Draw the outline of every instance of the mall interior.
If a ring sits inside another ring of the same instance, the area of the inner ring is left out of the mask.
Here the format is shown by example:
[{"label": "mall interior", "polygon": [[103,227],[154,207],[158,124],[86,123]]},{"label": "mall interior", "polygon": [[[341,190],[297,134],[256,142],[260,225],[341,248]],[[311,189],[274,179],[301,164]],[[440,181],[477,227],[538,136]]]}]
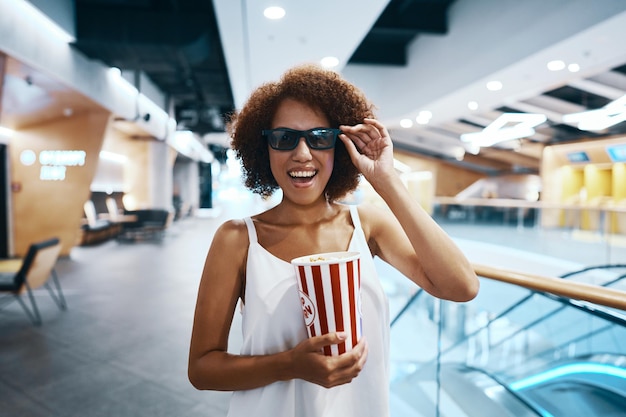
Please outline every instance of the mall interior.
[{"label": "mall interior", "polygon": [[[390,379],[380,386],[389,390],[391,417],[626,416],[626,48],[626,3],[622,0],[369,0],[365,9],[361,0],[303,2],[242,0],[0,0],[0,257],[0,417],[133,416],[227,416],[230,392],[196,390],[187,379],[187,361],[198,285],[212,237],[223,221],[254,215],[280,202],[280,193],[264,199],[246,189],[226,131],[228,115],[243,106],[251,90],[299,63],[318,63],[338,71],[371,98],[378,119],[389,129],[394,145],[395,166],[407,189],[468,257],[480,281],[480,291],[473,301],[457,303],[434,298],[380,259],[375,260],[391,316]],[[385,205],[364,179],[343,203]],[[227,350],[237,354],[242,343],[240,314],[235,314]],[[266,6],[283,6],[283,16],[265,16]]]}]

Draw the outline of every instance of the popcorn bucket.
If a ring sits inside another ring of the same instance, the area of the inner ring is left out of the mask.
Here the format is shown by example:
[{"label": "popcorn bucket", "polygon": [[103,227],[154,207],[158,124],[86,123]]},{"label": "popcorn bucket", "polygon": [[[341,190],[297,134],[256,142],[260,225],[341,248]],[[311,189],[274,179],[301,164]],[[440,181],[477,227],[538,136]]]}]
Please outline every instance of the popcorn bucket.
[{"label": "popcorn bucket", "polygon": [[332,332],[346,332],[348,338],[340,344],[324,346],[324,354],[328,356],[335,356],[351,350],[361,338],[362,326],[361,300],[360,293],[360,252],[332,252],[303,256],[292,260],[296,273],[305,324],[310,338]]}]

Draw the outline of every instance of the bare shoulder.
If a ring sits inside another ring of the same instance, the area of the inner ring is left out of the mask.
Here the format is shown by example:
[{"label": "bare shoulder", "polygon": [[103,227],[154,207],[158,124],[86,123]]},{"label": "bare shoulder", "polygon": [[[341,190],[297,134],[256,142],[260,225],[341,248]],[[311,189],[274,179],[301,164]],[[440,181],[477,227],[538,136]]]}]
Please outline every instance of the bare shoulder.
[{"label": "bare shoulder", "polygon": [[[203,276],[207,281],[215,283],[222,283],[229,282],[234,283],[242,280],[245,273],[245,269],[248,247],[248,236],[244,220],[229,220],[218,227],[213,237],[209,251],[206,258]],[[238,279],[231,279],[238,276]]]},{"label": "bare shoulder", "polygon": [[215,234],[213,240],[213,245],[214,247],[217,243],[223,251],[230,250],[245,249],[248,245],[248,236],[246,224],[243,219],[232,219],[234,220],[229,220],[220,225]]},{"label": "bare shoulder", "polygon": [[388,226],[395,218],[389,209],[371,204],[363,204],[358,206],[358,210],[359,216],[363,229],[367,236],[386,226]]}]

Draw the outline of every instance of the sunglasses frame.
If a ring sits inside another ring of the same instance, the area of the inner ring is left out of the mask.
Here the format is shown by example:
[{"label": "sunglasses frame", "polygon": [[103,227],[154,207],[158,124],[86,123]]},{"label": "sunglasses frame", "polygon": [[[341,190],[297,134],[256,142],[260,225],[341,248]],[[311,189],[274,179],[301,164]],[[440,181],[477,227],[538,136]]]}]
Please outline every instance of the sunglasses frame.
[{"label": "sunglasses frame", "polygon": [[[340,129],[323,127],[317,127],[306,130],[298,130],[287,128],[266,129],[262,130],[262,134],[268,141],[269,146],[274,150],[285,151],[289,151],[294,149],[298,146],[300,138],[304,137],[308,147],[313,150],[327,150],[335,147],[337,138],[341,131]],[[294,141],[294,146],[289,148],[279,148],[274,146],[269,138],[276,131],[295,133],[298,134],[298,140]],[[315,147],[311,145],[310,136],[317,130],[331,131],[333,134],[332,145],[325,147]]]}]

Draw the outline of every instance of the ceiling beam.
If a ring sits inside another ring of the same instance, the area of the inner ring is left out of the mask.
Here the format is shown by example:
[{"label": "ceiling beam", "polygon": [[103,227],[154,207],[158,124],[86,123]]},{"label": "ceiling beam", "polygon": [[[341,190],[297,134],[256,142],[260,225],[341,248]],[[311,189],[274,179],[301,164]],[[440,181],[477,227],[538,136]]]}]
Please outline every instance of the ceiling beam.
[{"label": "ceiling beam", "polygon": [[608,98],[612,100],[618,99],[624,95],[623,91],[617,88],[595,81],[588,79],[583,79],[579,80],[573,80],[567,84],[573,87],[590,93]]}]

